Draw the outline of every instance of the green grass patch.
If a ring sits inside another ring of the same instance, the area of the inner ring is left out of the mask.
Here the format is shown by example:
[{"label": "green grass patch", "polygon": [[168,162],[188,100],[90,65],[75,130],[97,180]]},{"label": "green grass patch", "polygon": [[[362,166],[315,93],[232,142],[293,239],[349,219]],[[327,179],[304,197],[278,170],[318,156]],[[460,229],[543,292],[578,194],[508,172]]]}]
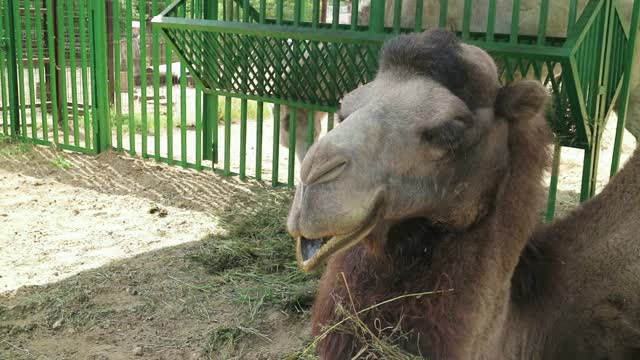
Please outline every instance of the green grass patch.
[{"label": "green grass patch", "polygon": [[33,148],[33,144],[27,140],[27,141],[13,137],[8,135],[0,134],[0,156],[10,157],[11,156],[20,155],[29,152]]},{"label": "green grass patch", "polygon": [[61,155],[56,155],[52,160],[52,164],[56,167],[60,169],[68,169],[72,167],[71,163],[67,161],[65,156],[60,154]]},{"label": "green grass patch", "polygon": [[[288,234],[285,227],[287,215],[292,196],[288,191],[260,189],[253,199],[239,199],[224,212],[221,221],[227,233],[223,235],[212,235],[208,237],[198,253],[193,256],[194,260],[205,266],[210,273],[218,275],[222,283],[235,285],[232,290],[240,302],[246,304],[249,310],[253,304],[262,304],[297,313],[303,313],[311,307],[320,273],[306,274],[299,269],[295,257],[295,243]],[[246,206],[247,201],[252,202],[256,206]]]},{"label": "green grass patch", "polygon": [[225,210],[221,219],[222,227],[228,231],[221,235],[212,235],[206,238],[198,252],[192,256],[193,260],[201,264],[212,274],[221,295],[228,297],[237,304],[236,323],[232,325],[226,324],[213,331],[203,351],[206,356],[216,354],[216,358],[227,358],[229,353],[235,356],[244,352],[238,345],[248,341],[240,341],[249,337],[262,338],[261,329],[269,329],[271,325],[266,320],[268,313],[283,311],[291,316],[306,318],[315,297],[319,273],[305,274],[298,268],[295,257],[295,243],[285,229],[286,218],[292,198],[291,191],[258,189],[248,194],[244,194],[234,200]]}]

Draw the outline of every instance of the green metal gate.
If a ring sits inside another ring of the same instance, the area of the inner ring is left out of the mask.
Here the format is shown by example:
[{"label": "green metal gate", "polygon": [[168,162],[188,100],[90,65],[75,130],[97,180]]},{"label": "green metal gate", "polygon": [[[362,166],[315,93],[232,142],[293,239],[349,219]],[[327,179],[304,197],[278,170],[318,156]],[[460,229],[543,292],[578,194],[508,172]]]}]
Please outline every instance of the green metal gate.
[{"label": "green metal gate", "polygon": [[106,84],[106,69],[103,61],[106,51],[104,24],[104,3],[87,0],[76,1],[54,0],[1,0],[0,5],[0,87],[3,132],[38,144],[54,144],[62,149],[94,154],[109,147],[108,133],[102,130],[108,128],[108,105],[104,100],[104,92],[98,84]]}]

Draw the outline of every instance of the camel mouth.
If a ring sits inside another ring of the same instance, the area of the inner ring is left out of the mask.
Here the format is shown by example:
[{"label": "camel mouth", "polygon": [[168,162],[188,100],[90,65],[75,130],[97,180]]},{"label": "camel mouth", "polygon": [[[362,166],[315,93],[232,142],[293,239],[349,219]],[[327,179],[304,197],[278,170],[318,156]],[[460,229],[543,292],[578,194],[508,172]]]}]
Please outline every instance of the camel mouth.
[{"label": "camel mouth", "polygon": [[314,270],[332,255],[338,252],[346,250],[350,248],[359,242],[372,232],[375,226],[380,213],[381,206],[376,206],[370,214],[355,231],[341,235],[327,236],[320,238],[306,238],[302,236],[296,238],[296,255],[299,266],[305,272],[309,272]]}]

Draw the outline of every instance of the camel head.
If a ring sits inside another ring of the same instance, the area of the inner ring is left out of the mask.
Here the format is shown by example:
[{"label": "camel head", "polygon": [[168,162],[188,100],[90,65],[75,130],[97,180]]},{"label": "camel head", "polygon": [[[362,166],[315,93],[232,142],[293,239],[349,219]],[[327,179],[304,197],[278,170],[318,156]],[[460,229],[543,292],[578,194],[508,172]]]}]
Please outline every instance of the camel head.
[{"label": "camel head", "polygon": [[342,123],[310,148],[302,164],[301,177],[288,219],[288,229],[297,242],[297,258],[303,270],[310,271],[336,252],[346,249],[364,240],[374,249],[384,249],[390,229],[405,222],[420,219],[439,227],[463,229],[477,222],[490,210],[501,180],[508,173],[509,155],[508,144],[509,120],[500,114],[505,111],[538,112],[543,105],[547,94],[538,82],[522,82],[506,91],[500,87],[495,63],[487,53],[476,47],[459,43],[452,33],[438,28],[424,33],[397,37],[387,42],[382,52],[379,71],[375,80],[344,96],[339,113]]}]

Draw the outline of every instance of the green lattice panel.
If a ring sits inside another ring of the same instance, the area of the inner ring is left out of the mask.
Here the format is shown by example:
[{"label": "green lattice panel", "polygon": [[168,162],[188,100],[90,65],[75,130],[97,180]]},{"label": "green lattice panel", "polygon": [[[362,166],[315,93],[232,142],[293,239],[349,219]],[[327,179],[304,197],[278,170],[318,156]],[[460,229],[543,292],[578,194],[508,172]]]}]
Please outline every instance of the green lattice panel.
[{"label": "green lattice panel", "polygon": [[333,107],[337,106],[342,95],[354,89],[358,84],[365,83],[372,79],[378,66],[377,57],[381,46],[376,44],[368,45],[317,41],[294,40],[269,36],[252,36],[211,32],[198,32],[176,29],[166,29],[165,34],[175,44],[180,44],[181,54],[189,65],[195,77],[199,79],[207,91],[223,91],[266,98],[282,99]]}]

